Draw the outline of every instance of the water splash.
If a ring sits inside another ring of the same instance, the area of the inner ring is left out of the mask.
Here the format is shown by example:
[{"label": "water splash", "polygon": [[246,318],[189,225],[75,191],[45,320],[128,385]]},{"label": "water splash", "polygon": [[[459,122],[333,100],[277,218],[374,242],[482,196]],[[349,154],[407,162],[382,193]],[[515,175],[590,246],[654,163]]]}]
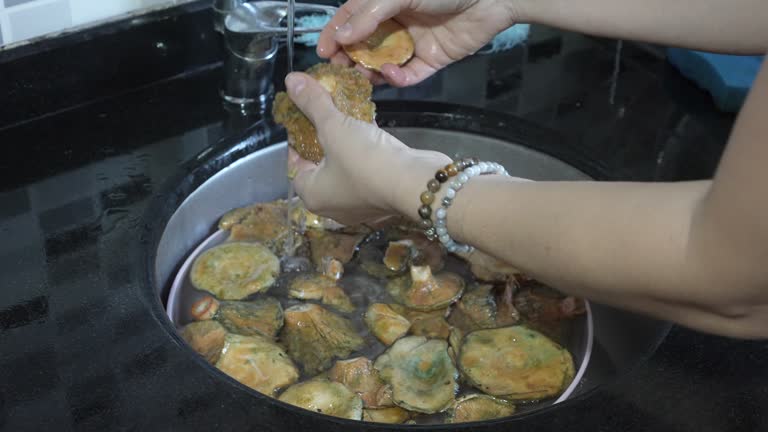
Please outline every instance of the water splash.
[{"label": "water splash", "polygon": [[614,106],[615,100],[617,90],[618,80],[620,72],[621,64],[621,55],[623,47],[623,40],[618,40],[616,46],[614,61],[614,67],[611,79],[610,93],[609,98],[609,103]]},{"label": "water splash", "polygon": [[288,62],[287,67],[288,73],[293,72],[294,46],[294,38],[295,16],[295,0],[287,0],[287,60]]}]

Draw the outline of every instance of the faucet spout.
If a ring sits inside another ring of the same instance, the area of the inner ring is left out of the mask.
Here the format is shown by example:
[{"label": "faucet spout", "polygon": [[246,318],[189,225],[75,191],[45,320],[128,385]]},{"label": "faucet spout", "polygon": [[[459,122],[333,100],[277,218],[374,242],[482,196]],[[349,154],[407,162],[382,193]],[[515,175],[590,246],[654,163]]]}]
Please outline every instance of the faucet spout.
[{"label": "faucet spout", "polygon": [[[222,95],[226,101],[241,105],[247,105],[256,102],[261,104],[264,110],[274,91],[272,86],[275,59],[280,37],[287,35],[287,1],[254,1],[241,4],[229,13],[224,20],[224,37],[226,45],[225,74],[225,85]],[[310,15],[332,15],[337,11],[336,7],[302,3],[295,3],[295,16]],[[322,28],[295,26],[293,34],[303,34],[320,32]]]}]

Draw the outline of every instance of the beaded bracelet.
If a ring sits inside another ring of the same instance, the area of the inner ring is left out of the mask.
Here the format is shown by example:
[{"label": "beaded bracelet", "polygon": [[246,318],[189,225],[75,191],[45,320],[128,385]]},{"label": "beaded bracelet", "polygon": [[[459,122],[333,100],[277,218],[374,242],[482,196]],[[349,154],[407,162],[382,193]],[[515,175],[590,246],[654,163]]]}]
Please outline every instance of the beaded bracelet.
[{"label": "beaded bracelet", "polygon": [[[427,191],[423,192],[420,197],[422,205],[418,212],[421,219],[420,225],[425,231],[427,238],[433,241],[437,239],[444,245],[449,252],[456,253],[469,253],[475,249],[471,246],[455,242],[447,233],[447,210],[452,204],[457,193],[471,177],[487,174],[509,175],[503,166],[494,162],[481,162],[476,158],[466,158],[454,162],[437,171],[434,178],[427,183]],[[457,178],[450,182],[445,195],[441,202],[441,207],[435,211],[435,222],[431,220],[432,212],[431,205],[434,201],[435,195],[440,189],[442,183],[446,183],[452,176]]]}]

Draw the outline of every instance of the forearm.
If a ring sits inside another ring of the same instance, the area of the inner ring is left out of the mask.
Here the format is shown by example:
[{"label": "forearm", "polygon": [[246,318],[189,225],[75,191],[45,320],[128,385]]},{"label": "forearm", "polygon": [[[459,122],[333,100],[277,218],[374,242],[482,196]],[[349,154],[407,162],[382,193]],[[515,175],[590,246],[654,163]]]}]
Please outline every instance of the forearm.
[{"label": "forearm", "polygon": [[768,2],[761,0],[651,0],[645,1],[621,0],[501,0],[509,2],[513,13],[520,22],[538,23],[594,35],[633,40],[711,51],[747,54],[764,54],[768,48]]},{"label": "forearm", "polygon": [[[714,262],[705,254],[690,251],[691,235],[701,230],[692,225],[693,218],[708,192],[710,182],[673,183],[667,184],[577,182],[520,182],[496,176],[482,176],[473,179],[460,191],[448,213],[448,232],[458,241],[468,243],[517,267],[522,271],[572,295],[670,320],[704,331],[740,337],[765,337],[765,320],[754,322],[759,313],[748,308],[764,308],[764,304],[738,300],[733,291],[747,287],[732,284],[759,282],[730,272],[734,267],[724,259]],[[416,205],[410,200],[402,200],[400,211],[415,218]]]}]

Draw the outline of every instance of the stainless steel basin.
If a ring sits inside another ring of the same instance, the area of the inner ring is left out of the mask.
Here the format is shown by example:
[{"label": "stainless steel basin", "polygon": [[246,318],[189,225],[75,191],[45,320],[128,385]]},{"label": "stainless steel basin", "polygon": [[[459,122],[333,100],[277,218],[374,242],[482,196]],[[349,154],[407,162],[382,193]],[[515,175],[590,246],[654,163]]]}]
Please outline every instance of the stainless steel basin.
[{"label": "stainless steel basin", "polygon": [[[158,298],[165,302],[171,284],[181,264],[202,241],[214,232],[219,217],[228,210],[261,201],[267,201],[285,197],[288,191],[288,183],[285,176],[286,144],[282,142],[246,155],[220,169],[204,181],[184,199],[169,219],[160,237],[154,262],[154,284]],[[504,137],[504,133],[486,133],[491,122],[481,118],[472,126],[463,121],[451,122],[450,115],[439,128],[421,125],[421,120],[410,121],[408,116],[396,115],[382,123],[388,131],[412,147],[441,151],[452,156],[473,156],[502,163],[512,175],[537,180],[582,180],[596,177],[544,152],[532,149],[537,146],[529,142],[523,143]],[[669,329],[669,325],[649,318],[592,303],[592,316],[594,327],[594,343],[590,364],[571,397],[585,397],[596,388],[613,381],[652,354]],[[252,392],[232,381],[235,391]],[[510,135],[536,138],[539,133]],[[210,366],[210,374],[225,376]],[[449,130],[448,123],[466,130]],[[259,399],[257,403],[274,403]],[[197,355],[189,348],[190,356]]]}]

